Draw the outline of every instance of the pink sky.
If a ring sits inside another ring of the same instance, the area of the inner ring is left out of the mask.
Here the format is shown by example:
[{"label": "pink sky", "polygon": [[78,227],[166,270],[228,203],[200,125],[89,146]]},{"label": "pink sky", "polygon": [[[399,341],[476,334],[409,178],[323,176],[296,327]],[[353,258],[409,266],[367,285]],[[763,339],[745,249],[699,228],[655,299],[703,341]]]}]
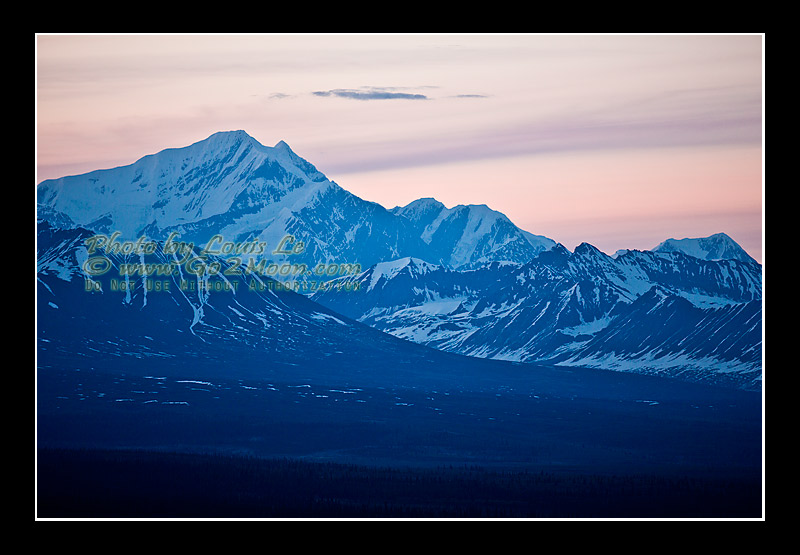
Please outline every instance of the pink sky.
[{"label": "pink sky", "polygon": [[732,36],[344,35],[271,35],[87,36],[37,35],[37,181],[121,165],[166,148],[185,146],[222,130],[243,129],[266,146],[282,140],[346,190],[390,208],[423,197],[434,197],[446,204],[488,204],[528,231],[557,240],[571,249],[584,240],[610,254],[621,248],[647,249],[668,238],[699,237],[725,231],[759,261],[763,260],[763,36]]}]

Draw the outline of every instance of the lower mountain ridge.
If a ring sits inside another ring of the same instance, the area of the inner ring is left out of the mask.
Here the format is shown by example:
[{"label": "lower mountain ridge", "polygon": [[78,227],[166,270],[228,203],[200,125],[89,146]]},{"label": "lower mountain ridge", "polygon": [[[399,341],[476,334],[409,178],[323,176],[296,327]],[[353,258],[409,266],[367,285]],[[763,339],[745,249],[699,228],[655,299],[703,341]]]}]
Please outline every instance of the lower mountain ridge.
[{"label": "lower mountain ridge", "polygon": [[761,384],[762,340],[761,267],[753,260],[704,260],[678,252],[627,251],[613,258],[584,243],[572,253],[560,245],[540,255],[527,264],[488,264],[472,270],[455,270],[410,258],[379,264],[360,274],[337,279],[352,292],[343,295],[334,288],[314,293],[310,298],[338,312],[393,335],[442,350],[478,357],[525,362],[540,362],[651,374],[758,390]]},{"label": "lower mountain ridge", "polygon": [[[455,374],[457,369],[475,369],[478,374],[493,361],[474,360],[402,340],[337,313],[267,277],[244,272],[212,275],[186,272],[192,265],[178,263],[178,255],[167,256],[160,247],[150,254],[130,255],[89,252],[86,241],[94,234],[81,228],[59,229],[41,221],[38,232],[37,273],[37,364],[40,369],[88,368],[123,373],[173,372],[183,375],[264,378],[280,372],[299,376],[317,374],[336,381],[421,383],[435,378],[439,369]],[[214,258],[204,258],[210,268]]]}]

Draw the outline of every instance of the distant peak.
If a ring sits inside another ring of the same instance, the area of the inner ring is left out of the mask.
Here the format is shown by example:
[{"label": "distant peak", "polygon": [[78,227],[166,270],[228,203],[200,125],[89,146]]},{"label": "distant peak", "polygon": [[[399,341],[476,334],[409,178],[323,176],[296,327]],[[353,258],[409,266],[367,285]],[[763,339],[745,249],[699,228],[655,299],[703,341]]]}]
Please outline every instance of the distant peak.
[{"label": "distant peak", "polygon": [[535,261],[546,264],[561,264],[570,259],[571,253],[563,244],[557,242],[553,242],[552,246],[538,253],[531,262]]},{"label": "distant peak", "polygon": [[465,210],[479,214],[494,214],[504,216],[502,213],[491,208],[485,204],[462,204],[454,206],[453,210]]},{"label": "distant peak", "polygon": [[445,205],[434,198],[430,197],[416,199],[404,206],[397,206],[391,209],[391,213],[402,215],[414,219],[423,214],[427,214],[433,211],[437,211],[440,212],[446,209]]},{"label": "distant peak", "polygon": [[720,232],[706,237],[677,239],[671,238],[664,241],[652,249],[653,252],[678,252],[701,259],[710,260],[736,259],[742,261],[755,261],[740,245],[724,232]]},{"label": "distant peak", "polygon": [[592,245],[586,242],[583,242],[575,248],[575,254],[584,255],[589,254],[594,255],[598,254],[602,254],[601,251]]},{"label": "distant peak", "polygon": [[402,208],[424,207],[433,206],[444,208],[445,206],[444,204],[432,197],[426,197],[418,199],[411,202]]},{"label": "distant peak", "polygon": [[670,238],[664,241],[657,246],[656,249],[662,246],[677,244],[686,244],[690,242],[724,241],[736,244],[734,240],[724,232],[718,232],[720,233],[715,233],[706,237],[685,237],[680,239],[674,238]]},{"label": "distant peak", "polygon": [[569,255],[570,253],[568,249],[562,244],[560,243],[556,243],[550,251],[550,252],[555,253],[561,255]]}]

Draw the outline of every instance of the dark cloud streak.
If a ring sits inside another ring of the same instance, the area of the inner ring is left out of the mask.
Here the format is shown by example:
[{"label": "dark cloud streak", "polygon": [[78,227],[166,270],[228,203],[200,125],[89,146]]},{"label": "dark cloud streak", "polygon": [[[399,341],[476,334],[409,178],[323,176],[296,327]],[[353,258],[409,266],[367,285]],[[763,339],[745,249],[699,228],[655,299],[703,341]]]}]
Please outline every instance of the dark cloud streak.
[{"label": "dark cloud streak", "polygon": [[316,96],[325,97],[331,96],[359,100],[380,100],[395,99],[418,100],[429,100],[427,96],[422,94],[395,92],[383,89],[368,89],[364,90],[346,89],[334,89],[326,91],[314,91],[312,94]]}]

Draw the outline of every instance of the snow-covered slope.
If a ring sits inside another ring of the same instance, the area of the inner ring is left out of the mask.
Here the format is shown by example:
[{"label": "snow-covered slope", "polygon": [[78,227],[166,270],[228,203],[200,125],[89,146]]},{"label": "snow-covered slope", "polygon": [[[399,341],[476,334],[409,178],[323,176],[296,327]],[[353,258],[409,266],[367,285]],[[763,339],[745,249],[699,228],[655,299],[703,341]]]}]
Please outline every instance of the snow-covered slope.
[{"label": "snow-covered slope", "polygon": [[[456,266],[474,262],[497,260],[526,261],[553,242],[519,230],[506,217],[483,206],[458,207],[448,210],[422,199],[402,210],[391,210],[353,195],[324,176],[313,165],[296,155],[283,140],[272,147],[264,146],[243,131],[220,132],[187,147],[170,149],[142,158],[130,165],[42,182],[37,189],[38,217],[62,228],[79,226],[108,236],[118,230],[121,239],[136,240],[142,235],[164,241],[174,232],[183,241],[203,246],[217,234],[230,243],[252,241],[266,244],[265,255],[277,262],[288,261],[314,268],[319,264],[358,264],[363,269],[377,263],[411,256],[434,263]],[[303,252],[291,255],[271,254],[288,234],[305,245]],[[430,204],[436,214],[425,209]]]},{"label": "snow-covered slope", "polygon": [[[39,216],[63,227],[64,222],[109,235],[118,230],[122,239],[135,240],[141,235],[164,241],[172,232],[183,241],[205,246],[216,234],[229,242],[259,241],[265,245],[265,253],[270,254],[288,234],[305,243],[305,251],[292,261],[332,260],[371,264],[412,246],[399,233],[393,216],[380,206],[363,201],[343,190],[298,156],[283,141],[272,147],[263,146],[243,131],[217,133],[206,139],[185,148],[171,149],[147,156],[128,166],[46,181],[38,186]],[[362,227],[373,228],[370,241],[358,230]],[[361,261],[357,258],[367,252],[375,253]]]},{"label": "snow-covered slope", "polygon": [[[106,273],[96,274],[86,262],[91,258],[84,241],[93,233],[81,228],[62,230],[41,222],[38,232],[37,251],[37,363],[39,368],[82,369],[101,369],[120,373],[137,372],[186,375],[250,376],[267,377],[281,367],[297,373],[297,379],[315,372],[330,380],[345,380],[358,376],[391,381],[392,373],[380,377],[383,367],[415,369],[415,364],[458,364],[450,355],[401,340],[347,318],[282,287],[271,279],[240,275],[188,275],[179,264],[170,271],[159,271],[173,260],[160,248],[148,255],[105,254],[112,265]],[[124,273],[125,264],[153,264],[149,273]]]},{"label": "snow-covered slope", "polygon": [[402,338],[449,351],[475,356],[525,362],[538,361],[675,375],[752,387],[761,377],[761,267],[755,262],[733,260],[707,261],[676,252],[627,251],[613,259],[585,242],[572,253],[560,245],[544,252],[528,264],[489,264],[466,271],[437,266],[422,272],[407,263],[389,279],[372,280],[373,269],[341,281],[359,283],[345,292],[335,289],[317,293],[311,298],[341,313]]},{"label": "snow-covered slope", "polygon": [[715,308],[699,308],[683,297],[654,286],[572,354],[560,362],[565,365],[591,367],[677,377],[695,381],[733,383],[748,388],[758,388],[761,380],[762,344],[762,316],[760,300],[729,304]]},{"label": "snow-covered slope", "polygon": [[402,207],[394,207],[391,212],[408,220],[415,234],[419,236],[429,248],[428,259],[432,262],[455,268],[473,267],[487,262],[498,261],[524,262],[555,245],[555,241],[519,229],[503,214],[483,205],[458,205],[449,209],[433,198],[422,198]]},{"label": "snow-covered slope", "polygon": [[[127,166],[45,181],[38,187],[38,202],[49,209],[66,215],[76,224],[98,232],[118,231],[126,238],[135,238],[148,231],[153,233],[214,218],[230,212],[235,214],[226,221],[228,228],[218,228],[221,233],[235,237],[246,222],[257,222],[264,224],[274,219],[282,207],[308,203],[309,199],[331,185],[320,173],[300,160],[282,142],[272,148],[263,146],[242,131],[217,133],[205,140],[184,148],[166,150],[147,156]],[[259,197],[268,198],[274,202],[264,203]]]}]

